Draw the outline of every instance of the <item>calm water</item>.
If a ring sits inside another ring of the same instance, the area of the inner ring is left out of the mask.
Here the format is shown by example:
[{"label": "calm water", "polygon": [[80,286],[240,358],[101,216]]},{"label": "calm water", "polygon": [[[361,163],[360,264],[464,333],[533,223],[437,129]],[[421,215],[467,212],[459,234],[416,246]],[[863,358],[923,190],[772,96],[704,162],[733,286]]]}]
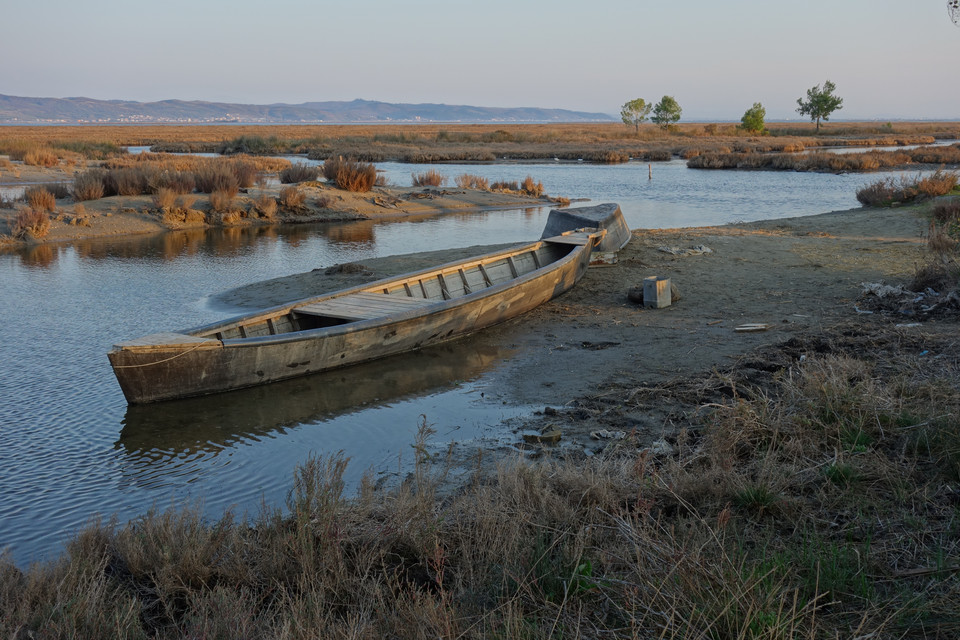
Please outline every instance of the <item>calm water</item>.
[{"label": "calm water", "polygon": [[[310,455],[343,451],[352,458],[349,481],[355,482],[368,467],[388,476],[408,464],[420,414],[425,414],[436,429],[435,443],[501,435],[501,420],[531,411],[489,391],[511,354],[488,335],[371,365],[217,397],[128,409],[104,355],[114,342],[160,330],[184,328],[240,312],[213,303],[214,294],[247,283],[347,261],[433,249],[523,241],[539,237],[547,212],[537,208],[378,224],[369,222],[268,229],[176,232],[149,238],[91,241],[0,254],[0,344],[4,344],[0,390],[0,542],[21,564],[55,555],[72,532],[96,513],[130,519],[154,506],[195,499],[213,516],[234,505],[239,512],[255,512],[260,502],[282,505],[295,465]],[[544,183],[547,193],[620,203],[632,227],[673,227],[803,215],[856,206],[855,188],[888,174],[844,175],[691,171],[677,161],[654,164],[652,181],[646,164],[603,166],[551,163],[515,165],[379,165],[393,184],[409,184],[410,173],[435,168],[452,177],[466,171],[495,180],[522,180],[528,173]]]}]

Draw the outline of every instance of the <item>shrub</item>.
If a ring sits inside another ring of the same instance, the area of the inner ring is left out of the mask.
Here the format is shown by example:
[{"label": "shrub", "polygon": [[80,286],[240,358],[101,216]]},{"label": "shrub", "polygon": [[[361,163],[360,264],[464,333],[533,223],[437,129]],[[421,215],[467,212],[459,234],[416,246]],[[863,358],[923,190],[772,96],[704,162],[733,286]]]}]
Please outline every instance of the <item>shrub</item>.
[{"label": "shrub", "polygon": [[904,176],[897,180],[892,177],[866,185],[857,191],[857,199],[863,206],[881,206],[911,201],[923,197],[935,197],[948,193],[956,186],[958,178],[956,173],[939,170],[925,177],[918,176],[912,180]]},{"label": "shrub", "polygon": [[139,168],[123,168],[110,170],[107,175],[106,183],[108,192],[112,192],[122,196],[134,196],[149,192],[149,180],[147,174]]},{"label": "shrub", "polygon": [[324,177],[329,181],[334,182],[336,179],[337,173],[341,165],[345,162],[342,156],[335,157],[330,157],[325,160],[321,170]]},{"label": "shrub", "polygon": [[458,187],[470,189],[485,190],[489,189],[489,184],[487,179],[479,176],[464,173],[455,178],[455,182]]},{"label": "shrub", "polygon": [[239,188],[249,188],[254,185],[259,175],[257,165],[252,161],[245,159],[230,159],[227,165],[234,174],[236,178]]},{"label": "shrub", "polygon": [[218,191],[226,193],[230,193],[231,197],[239,192],[240,184],[236,174],[228,166],[221,164],[210,164],[200,168],[194,174],[197,187],[202,193],[211,193]]},{"label": "shrub", "polygon": [[535,197],[541,197],[544,193],[542,182],[534,182],[534,180],[531,176],[527,176],[521,184],[521,190],[528,195]]},{"label": "shrub", "polygon": [[946,194],[950,192],[956,187],[958,180],[958,175],[954,172],[947,172],[940,169],[934,173],[918,179],[916,185],[919,195],[930,197],[934,197]]},{"label": "shrub", "polygon": [[53,212],[56,207],[56,201],[54,195],[43,186],[33,186],[26,189],[24,194],[24,198],[32,210],[38,211]]},{"label": "shrub", "polygon": [[99,169],[92,169],[85,172],[78,174],[74,177],[73,190],[73,196],[75,200],[80,201],[95,200],[104,197],[106,191],[105,184],[106,171]]},{"label": "shrub", "polygon": [[377,175],[376,170],[373,164],[350,161],[346,161],[340,165],[337,171],[335,182],[338,187],[345,190],[353,192],[366,192],[373,188],[377,181]]},{"label": "shrub", "polygon": [[294,163],[292,166],[281,171],[279,177],[281,183],[285,184],[298,183],[308,181],[316,180],[320,171],[318,166],[311,166],[304,163]]},{"label": "shrub", "polygon": [[280,190],[279,197],[279,202],[280,206],[289,211],[300,211],[304,206],[306,198],[305,192],[298,187],[294,186],[289,186]]},{"label": "shrub", "polygon": [[500,191],[519,191],[519,184],[515,181],[496,181],[490,185],[491,190]]},{"label": "shrub", "polygon": [[253,209],[261,218],[272,219],[276,213],[277,207],[277,200],[264,194],[262,194],[253,202]]},{"label": "shrub", "polygon": [[218,212],[225,212],[230,210],[236,191],[224,190],[217,189],[211,192],[209,200],[210,200],[211,210]]},{"label": "shrub", "polygon": [[26,153],[23,158],[23,162],[28,165],[47,167],[52,167],[58,165],[58,157],[56,153],[49,149],[43,148],[36,148]]},{"label": "shrub", "polygon": [[437,171],[432,169],[426,172],[418,174],[411,174],[412,182],[412,186],[417,187],[423,187],[427,186],[438,187],[443,185],[446,181],[446,177]]},{"label": "shrub", "polygon": [[63,199],[71,196],[70,184],[66,182],[55,182],[53,183],[49,183],[44,185],[49,192],[57,199]]},{"label": "shrub", "polygon": [[164,187],[160,187],[153,193],[152,200],[156,208],[163,210],[169,210],[175,207],[177,199],[177,193],[171,189]]},{"label": "shrub", "polygon": [[150,188],[154,193],[161,189],[167,189],[178,194],[185,194],[190,193],[196,189],[196,180],[193,172],[170,170],[162,170],[153,176],[150,182]]},{"label": "shrub", "polygon": [[48,233],[50,225],[50,220],[46,211],[41,211],[30,208],[22,208],[18,213],[13,225],[12,233],[14,237],[21,238],[31,237],[38,238],[44,237]]}]

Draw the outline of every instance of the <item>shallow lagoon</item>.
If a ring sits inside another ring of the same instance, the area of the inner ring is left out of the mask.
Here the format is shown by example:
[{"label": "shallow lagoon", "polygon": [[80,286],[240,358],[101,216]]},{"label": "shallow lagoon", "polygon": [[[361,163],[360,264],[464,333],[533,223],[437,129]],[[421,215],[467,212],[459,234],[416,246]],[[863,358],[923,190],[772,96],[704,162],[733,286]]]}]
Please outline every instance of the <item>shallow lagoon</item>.
[{"label": "shallow lagoon", "polygon": [[[192,326],[240,312],[212,302],[216,293],[252,282],[349,261],[427,250],[522,241],[539,237],[548,209],[534,209],[455,214],[421,220],[179,232],[154,237],[88,241],[0,254],[0,341],[5,344],[0,392],[0,541],[20,564],[57,553],[66,537],[97,512],[123,520],[183,500],[199,500],[211,515],[233,506],[240,512],[255,512],[261,503],[282,505],[295,465],[311,454],[343,452],[352,458],[349,481],[354,482],[370,467],[383,476],[399,474],[412,459],[412,443],[422,414],[437,428],[436,443],[500,435],[502,420],[534,410],[487,392],[511,352],[485,336],[367,366],[228,395],[151,407],[127,408],[104,355],[113,342],[159,330]],[[548,194],[620,203],[631,227],[667,228],[807,215],[857,206],[854,191],[865,183],[893,174],[846,175],[688,170],[683,160],[652,164],[652,180],[646,162],[607,166],[572,163],[473,165],[378,165],[393,184],[409,185],[410,173],[435,168],[450,177],[469,172],[495,180],[522,180],[527,174],[542,181]]]}]

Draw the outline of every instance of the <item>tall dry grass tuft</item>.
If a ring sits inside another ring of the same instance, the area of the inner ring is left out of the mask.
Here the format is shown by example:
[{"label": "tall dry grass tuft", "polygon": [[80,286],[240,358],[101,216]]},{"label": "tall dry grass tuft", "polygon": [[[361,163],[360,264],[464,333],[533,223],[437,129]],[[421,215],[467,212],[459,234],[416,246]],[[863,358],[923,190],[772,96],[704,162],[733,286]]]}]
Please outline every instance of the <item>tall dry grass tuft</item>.
[{"label": "tall dry grass tuft", "polygon": [[253,210],[260,218],[267,219],[273,219],[277,210],[277,201],[276,199],[265,194],[260,194],[253,202]]},{"label": "tall dry grass tuft", "polygon": [[50,225],[50,220],[47,211],[24,207],[18,211],[12,225],[12,235],[16,238],[24,239],[31,238],[42,238],[46,236],[49,231]]},{"label": "tall dry grass tuft", "polygon": [[164,187],[157,188],[152,196],[152,201],[155,207],[162,210],[171,210],[176,206],[178,194],[174,190]]},{"label": "tall dry grass tuft", "polygon": [[42,148],[35,148],[25,153],[23,157],[24,164],[28,165],[44,167],[50,168],[58,165],[59,158],[56,152],[50,149]]},{"label": "tall dry grass tuft", "polygon": [[231,194],[231,197],[237,194],[240,187],[240,183],[235,173],[228,166],[216,164],[211,164],[197,170],[194,174],[198,190],[204,193],[211,193],[217,191]]},{"label": "tall dry grass tuft", "polygon": [[230,211],[232,207],[236,191],[227,189],[215,189],[210,193],[209,200],[211,208],[214,212],[224,213]]},{"label": "tall dry grass tuft", "polygon": [[78,174],[74,177],[73,188],[73,197],[78,201],[83,201],[96,200],[102,198],[106,195],[106,171],[102,169],[92,169]]},{"label": "tall dry grass tuft", "polygon": [[369,192],[375,185],[378,178],[374,164],[365,163],[350,159],[344,159],[339,157],[335,159],[328,159],[323,165],[323,173],[326,178],[333,181],[338,188],[353,192]]},{"label": "tall dry grass tuft", "polygon": [[56,200],[54,194],[43,186],[33,186],[25,189],[24,198],[31,209],[38,211],[48,212],[53,212],[56,207]]},{"label": "tall dry grass tuft", "polygon": [[415,173],[411,174],[412,186],[417,187],[424,187],[428,186],[437,187],[441,186],[446,183],[446,176],[432,169],[425,172],[417,174]]},{"label": "tall dry grass tuft", "polygon": [[461,188],[481,190],[489,190],[489,183],[487,179],[480,176],[465,173],[455,177],[455,184]]},{"label": "tall dry grass tuft", "polygon": [[279,175],[280,182],[284,184],[290,184],[316,180],[320,173],[320,167],[308,165],[304,163],[294,163],[292,166],[281,171]]},{"label": "tall dry grass tuft", "polygon": [[299,212],[303,210],[306,200],[306,194],[303,190],[296,186],[289,186],[281,189],[279,195],[279,205],[285,210],[293,212]]},{"label": "tall dry grass tuft", "polygon": [[542,182],[536,181],[530,176],[527,176],[520,185],[522,191],[528,195],[535,197],[540,197],[544,195],[544,190]]},{"label": "tall dry grass tuft", "polygon": [[857,191],[857,199],[863,206],[886,206],[896,203],[901,203],[913,201],[919,198],[929,198],[947,194],[957,186],[958,176],[955,172],[949,172],[939,169],[935,172],[925,176],[919,175],[912,179],[902,175],[899,180],[893,178],[889,178],[865,185]]}]

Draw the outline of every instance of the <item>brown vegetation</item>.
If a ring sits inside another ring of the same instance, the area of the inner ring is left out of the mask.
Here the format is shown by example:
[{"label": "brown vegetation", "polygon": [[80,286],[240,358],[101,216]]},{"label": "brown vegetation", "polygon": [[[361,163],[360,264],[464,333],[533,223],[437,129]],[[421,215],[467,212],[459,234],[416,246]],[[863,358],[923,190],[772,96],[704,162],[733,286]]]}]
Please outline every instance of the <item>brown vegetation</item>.
[{"label": "brown vegetation", "polygon": [[447,179],[444,175],[437,171],[432,169],[425,172],[411,174],[412,186],[417,187],[425,187],[429,186],[434,187],[438,187],[444,185]]},{"label": "brown vegetation", "polygon": [[19,210],[12,226],[12,235],[16,238],[24,239],[27,238],[42,238],[48,233],[50,225],[50,220],[46,211],[33,209],[34,208],[24,207]]},{"label": "brown vegetation", "polygon": [[320,171],[318,167],[305,164],[306,163],[294,163],[289,167],[282,170],[279,175],[280,182],[286,184],[297,183],[316,180],[318,178]]},{"label": "brown vegetation", "polygon": [[353,192],[368,192],[376,185],[378,178],[374,165],[358,161],[352,158],[335,157],[337,158],[329,158],[324,162],[322,173],[327,180],[335,183],[338,188]]},{"label": "brown vegetation", "polygon": [[482,190],[486,190],[490,189],[488,180],[480,176],[465,173],[455,177],[455,183],[458,187],[463,188]]},{"label": "brown vegetation", "polygon": [[24,193],[24,198],[30,208],[36,211],[53,212],[56,207],[56,200],[54,195],[46,188],[42,186],[31,186],[26,189]]},{"label": "brown vegetation", "polygon": [[704,153],[691,158],[686,165],[691,168],[710,169],[762,169],[808,171],[853,172],[864,172],[919,164],[960,165],[960,144],[946,146],[924,147],[906,150],[837,154],[822,152],[799,155],[782,153],[776,154],[749,152],[719,152]]},{"label": "brown vegetation", "polygon": [[288,186],[280,190],[279,195],[279,204],[285,210],[293,212],[299,212],[303,208],[306,201],[306,195],[303,190],[296,186]]},{"label": "brown vegetation", "polygon": [[527,176],[520,185],[522,191],[528,195],[535,197],[540,197],[544,195],[544,190],[542,182],[536,181],[530,176]]},{"label": "brown vegetation", "polygon": [[919,175],[912,179],[905,176],[896,179],[892,177],[866,185],[857,191],[857,199],[863,206],[886,206],[913,201],[919,198],[929,198],[947,194],[957,186],[958,178],[957,173],[938,170],[934,173],[924,176]]},{"label": "brown vegetation", "polygon": [[[415,447],[416,469],[402,486],[385,491],[365,482],[353,501],[345,495],[343,458],[309,459],[296,470],[285,511],[266,509],[249,525],[230,514],[208,523],[195,508],[150,513],[123,526],[96,521],[78,534],[60,560],[22,571],[0,558],[0,634],[7,638],[45,633],[56,637],[460,637],[758,638],[955,637],[960,631],[956,483],[960,476],[960,440],[950,418],[960,412],[960,395],[947,334],[897,333],[860,322],[804,336],[751,355],[749,366],[645,388],[610,388],[577,404],[581,411],[639,410],[664,403],[674,407],[679,429],[658,452],[628,436],[593,458],[511,463],[476,477],[452,494],[440,491],[445,476],[428,468],[430,427],[424,419]],[[942,360],[917,354],[944,353]]]},{"label": "brown vegetation", "polygon": [[580,160],[591,162],[615,162],[636,158],[653,161],[685,154],[708,153],[727,146],[739,152],[791,152],[822,146],[882,146],[931,143],[936,139],[960,139],[960,126],[956,123],[899,123],[891,125],[872,123],[831,124],[818,134],[812,125],[792,123],[768,123],[769,136],[755,136],[729,125],[682,123],[669,132],[662,132],[653,125],[641,126],[639,136],[619,123],[602,124],[496,125],[386,125],[218,126],[159,126],[17,127],[14,132],[0,131],[0,154],[30,146],[71,148],[86,157],[115,155],[121,145],[154,145],[154,150],[282,155],[300,153],[319,161],[343,155],[367,162],[391,160],[410,162],[475,161],[539,159]]}]

